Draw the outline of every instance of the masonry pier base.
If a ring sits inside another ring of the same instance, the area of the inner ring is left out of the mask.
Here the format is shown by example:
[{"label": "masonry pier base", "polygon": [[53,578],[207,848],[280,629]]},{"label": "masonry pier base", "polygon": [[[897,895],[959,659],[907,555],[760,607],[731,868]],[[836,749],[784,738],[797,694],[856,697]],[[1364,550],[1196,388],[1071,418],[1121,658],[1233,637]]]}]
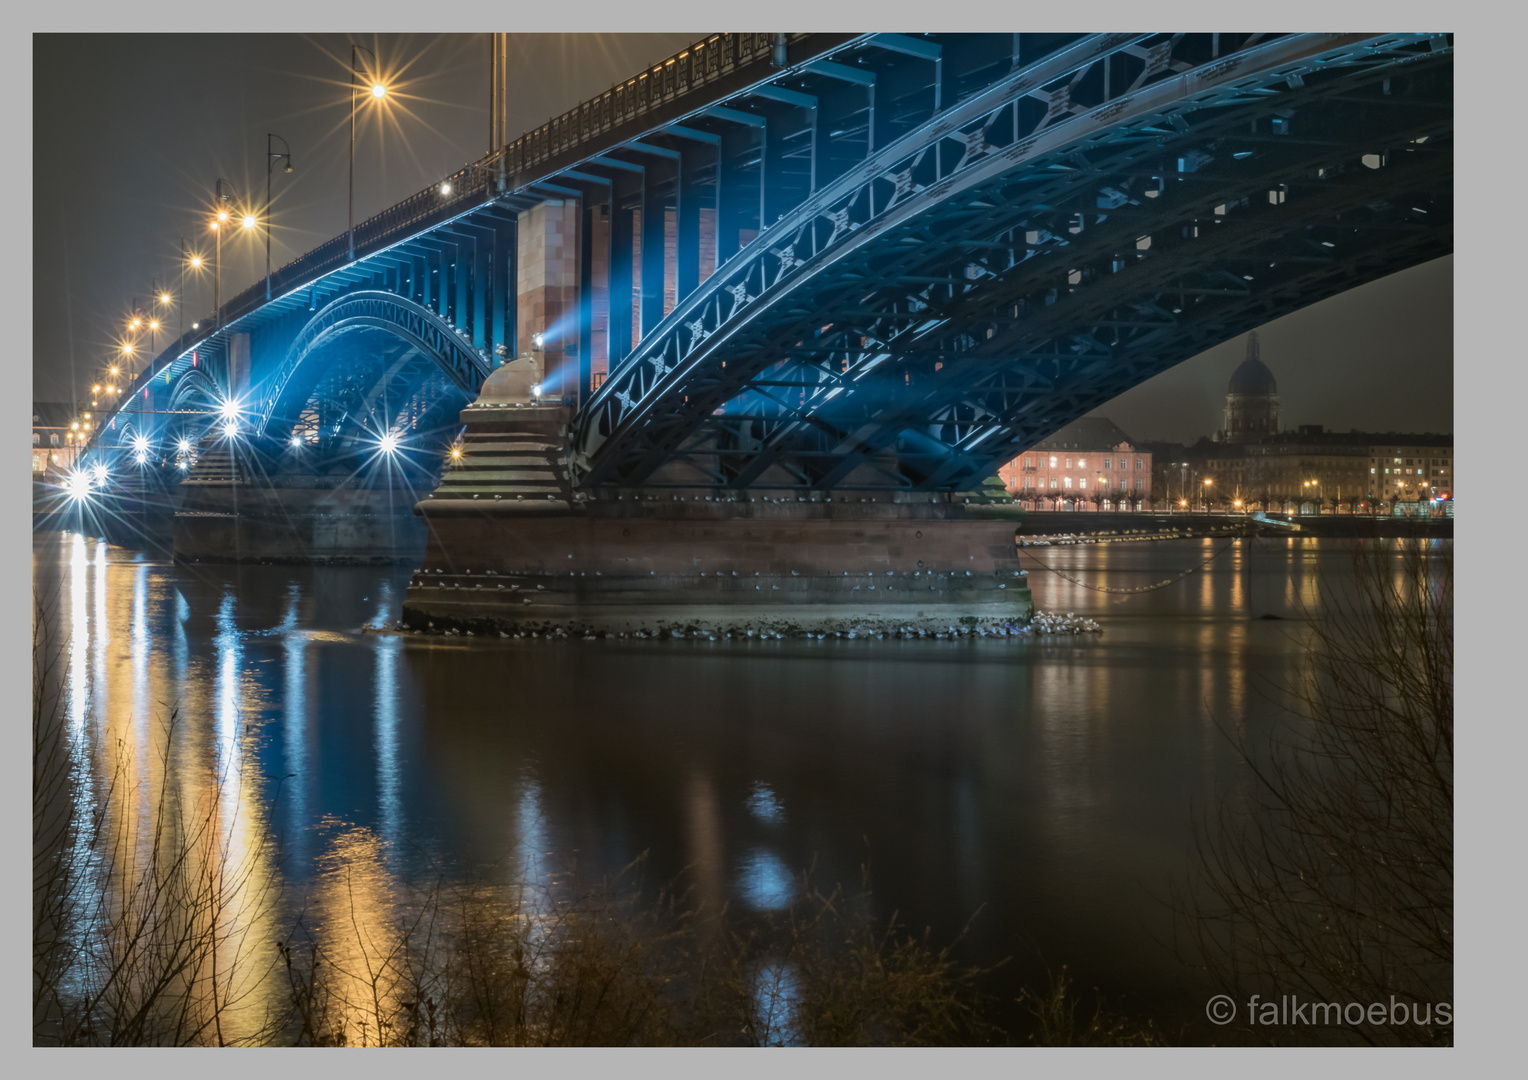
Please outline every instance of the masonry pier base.
[{"label": "masonry pier base", "polygon": [[475,634],[560,632],[606,634],[665,632],[806,634],[905,630],[1011,632],[1027,624],[1034,609],[1015,543],[1016,508],[941,495],[882,492],[782,494],[710,488],[571,490],[565,464],[566,409],[551,405],[493,402],[494,387],[486,387],[482,400],[461,414],[466,428],[461,462],[417,508],[429,536],[424,557],[405,594],[402,622],[409,630],[472,630]]}]

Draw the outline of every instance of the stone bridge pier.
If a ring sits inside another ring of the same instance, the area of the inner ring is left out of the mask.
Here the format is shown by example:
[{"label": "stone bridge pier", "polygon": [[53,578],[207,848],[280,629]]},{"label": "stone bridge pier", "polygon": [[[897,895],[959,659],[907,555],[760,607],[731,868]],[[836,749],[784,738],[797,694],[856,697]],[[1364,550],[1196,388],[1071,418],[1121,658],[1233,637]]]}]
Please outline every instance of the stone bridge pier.
[{"label": "stone bridge pier", "polygon": [[466,437],[439,487],[415,507],[427,527],[427,551],[405,595],[403,622],[410,629],[511,635],[553,632],[608,634],[675,632],[705,635],[875,633],[915,630],[1002,634],[1018,632],[1034,612],[1025,572],[1018,565],[1013,504],[940,495],[742,492],[718,487],[574,491],[567,474],[569,407],[542,403],[532,391],[540,374],[528,363],[508,364],[487,381],[480,399],[461,413]]}]

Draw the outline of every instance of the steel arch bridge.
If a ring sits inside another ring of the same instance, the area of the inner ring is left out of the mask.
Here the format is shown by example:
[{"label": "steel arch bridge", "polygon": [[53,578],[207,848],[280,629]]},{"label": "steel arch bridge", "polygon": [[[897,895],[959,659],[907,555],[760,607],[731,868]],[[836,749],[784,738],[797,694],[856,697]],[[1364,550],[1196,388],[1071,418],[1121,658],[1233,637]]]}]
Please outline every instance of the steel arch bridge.
[{"label": "steel arch bridge", "polygon": [[161,427],[153,398],[214,377],[224,399],[242,392],[253,435],[268,442],[358,438],[361,431],[413,430],[443,453],[458,410],[502,358],[540,352],[549,386],[577,406],[568,440],[569,473],[579,486],[968,489],[1024,448],[1139,382],[1219,342],[1334,294],[1452,251],[1452,37],[1432,34],[713,35],[358,227],[353,258],[342,235],[227,304],[211,331],[176,343],[148,369],[96,439],[103,451]]}]

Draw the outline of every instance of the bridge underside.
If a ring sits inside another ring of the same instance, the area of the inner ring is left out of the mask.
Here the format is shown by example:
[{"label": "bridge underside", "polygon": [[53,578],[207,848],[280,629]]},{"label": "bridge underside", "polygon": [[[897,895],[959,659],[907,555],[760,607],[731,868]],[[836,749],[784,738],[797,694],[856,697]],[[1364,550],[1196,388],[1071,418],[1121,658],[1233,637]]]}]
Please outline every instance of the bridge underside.
[{"label": "bridge underside", "polygon": [[[606,99],[534,152],[508,147],[359,226],[353,252],[337,237],[237,299],[211,332],[179,341],[135,380],[97,444],[130,468],[159,467],[153,484],[223,483],[239,460],[252,479],[342,477],[347,484],[429,489],[471,414],[461,411],[503,359],[532,362],[573,417],[556,470],[587,502],[635,488],[968,492],[1027,447],[1128,389],[1226,339],[1341,292],[1453,251],[1453,42],[1440,34],[1146,34],[799,35],[797,59],[777,69],[757,58],[685,93],[655,90],[644,115]],[[378,468],[389,435],[401,444],[394,468]],[[222,433],[228,409],[241,421],[233,442]]]},{"label": "bridge underside", "polygon": [[[672,315],[664,326],[692,321],[688,347],[635,358],[624,385],[619,371],[585,411],[584,485],[754,488],[966,490],[1028,446],[1120,393],[1207,348],[1311,303],[1452,251],[1452,64],[1423,45],[1412,51],[1350,54],[1288,75],[1275,66],[1258,79],[1140,113],[1114,127],[1077,121],[1077,134],[1014,168],[992,168],[962,185],[960,164],[974,145],[988,161],[1009,155],[1028,139],[1022,99],[975,111],[968,123],[847,184],[836,206],[826,199],[780,232],[784,241],[745,289],[739,316],[732,275],[717,274],[710,322],[704,300]],[[900,198],[913,205],[898,221],[879,223],[873,204]],[[793,271],[788,289],[773,285]]]}]

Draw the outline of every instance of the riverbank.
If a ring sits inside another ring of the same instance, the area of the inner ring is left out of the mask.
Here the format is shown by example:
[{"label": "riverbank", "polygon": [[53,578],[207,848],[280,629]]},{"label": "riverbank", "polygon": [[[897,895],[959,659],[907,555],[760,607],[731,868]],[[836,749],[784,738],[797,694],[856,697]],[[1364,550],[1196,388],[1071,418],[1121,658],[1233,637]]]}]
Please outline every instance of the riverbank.
[{"label": "riverbank", "polygon": [[1250,531],[1262,535],[1287,535],[1355,539],[1369,537],[1399,538],[1453,538],[1454,518],[1420,519],[1337,514],[1256,517],[1249,514],[1037,511],[1026,513],[1017,525],[1017,536],[1022,547],[1031,542],[1030,537],[1049,541],[1094,542],[1101,540],[1159,540],[1241,535]]}]

